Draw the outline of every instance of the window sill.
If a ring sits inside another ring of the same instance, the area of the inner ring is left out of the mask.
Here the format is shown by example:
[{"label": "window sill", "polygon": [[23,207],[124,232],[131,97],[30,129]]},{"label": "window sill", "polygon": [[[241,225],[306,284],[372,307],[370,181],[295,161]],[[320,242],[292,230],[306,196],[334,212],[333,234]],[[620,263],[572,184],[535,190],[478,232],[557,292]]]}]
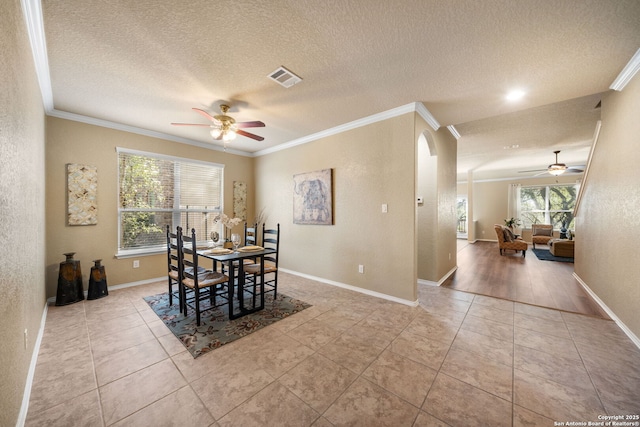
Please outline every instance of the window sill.
[{"label": "window sill", "polygon": [[125,250],[121,250],[116,253],[115,256],[116,259],[123,259],[144,256],[150,256],[162,254],[166,254],[166,248],[143,248],[145,249]]}]

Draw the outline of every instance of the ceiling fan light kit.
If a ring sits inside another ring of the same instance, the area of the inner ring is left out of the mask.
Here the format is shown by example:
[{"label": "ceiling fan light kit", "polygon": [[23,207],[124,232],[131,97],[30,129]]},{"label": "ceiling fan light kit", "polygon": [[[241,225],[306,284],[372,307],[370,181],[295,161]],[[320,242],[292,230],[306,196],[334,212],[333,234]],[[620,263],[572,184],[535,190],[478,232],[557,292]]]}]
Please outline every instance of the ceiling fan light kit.
[{"label": "ceiling fan light kit", "polygon": [[565,172],[567,168],[566,165],[562,164],[553,164],[548,167],[548,172],[552,175],[557,176],[561,175]]}]

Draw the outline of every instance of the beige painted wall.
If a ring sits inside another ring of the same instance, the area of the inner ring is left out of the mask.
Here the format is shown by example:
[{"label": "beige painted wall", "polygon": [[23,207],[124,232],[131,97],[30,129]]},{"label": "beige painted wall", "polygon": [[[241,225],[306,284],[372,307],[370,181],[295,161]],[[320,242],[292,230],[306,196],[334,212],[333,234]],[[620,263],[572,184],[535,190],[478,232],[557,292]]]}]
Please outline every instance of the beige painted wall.
[{"label": "beige painted wall", "polygon": [[[0,156],[2,160],[0,167],[0,242],[5,249],[12,248],[0,258],[0,312],[2,316],[0,336],[0,426],[14,426],[18,419],[29,368],[45,305],[44,280],[45,199],[44,166],[44,150],[45,130],[44,111],[19,0],[0,1],[0,26],[2,33],[0,40]],[[24,334],[25,329],[27,333],[26,346]]]},{"label": "beige painted wall", "polygon": [[[499,224],[504,225],[504,219],[507,218],[508,210],[508,186],[511,184],[520,184],[524,186],[531,185],[545,185],[558,183],[563,184],[568,184],[575,183],[581,176],[573,176],[569,175],[556,178],[548,177],[498,181],[476,182],[472,183],[473,201],[473,220],[477,220],[476,240],[485,240],[496,241],[497,239],[494,228],[494,224]],[[531,237],[531,230],[522,230],[523,240],[530,241]],[[583,232],[576,226],[576,234]]]},{"label": "beige painted wall", "polygon": [[[256,158],[257,211],[265,207],[267,225],[281,224],[281,268],[385,294],[409,301],[416,301],[415,238],[415,165],[414,114],[410,113]],[[334,225],[329,226],[293,224],[293,174],[333,168],[334,176]],[[381,213],[381,204],[388,204],[388,213]],[[364,274],[357,273],[359,264],[364,265]]]},{"label": "beige painted wall", "polygon": [[636,75],[622,92],[610,92],[602,100],[601,130],[588,175],[577,219],[578,236],[576,240],[575,272],[623,322],[636,336],[640,338],[640,265],[638,261],[638,245],[640,234],[640,216],[638,211],[640,207],[640,148],[638,142],[640,131],[640,76]]},{"label": "beige painted wall", "polygon": [[[117,245],[117,206],[118,200],[116,147],[119,147],[225,164],[224,187],[224,211],[231,216],[233,212],[233,181],[243,181],[247,182],[248,218],[253,218],[254,212],[253,202],[255,191],[253,172],[253,158],[226,153],[102,127],[51,117],[47,117],[46,170],[47,192],[46,207],[47,211],[46,220],[47,229],[46,246],[46,276],[47,296],[52,298],[56,294],[59,263],[64,260],[63,252],[76,252],[75,258],[81,261],[85,291],[88,286],[88,276],[94,259],[101,259],[106,270],[108,286],[147,280],[166,276],[166,254],[151,255],[133,258],[116,259]],[[66,163],[78,163],[96,166],[98,171],[98,224],[91,226],[67,226],[66,221]],[[133,269],[132,259],[140,259],[140,268]],[[238,226],[236,231],[241,232],[243,226]]]},{"label": "beige painted wall", "polygon": [[[416,114],[416,138],[418,142],[418,152],[417,167],[418,171],[417,196],[423,197],[423,204],[417,205],[417,228],[418,250],[417,266],[419,279],[439,283],[456,265],[456,223],[455,206],[457,193],[456,182],[456,171],[457,141],[446,128],[442,128],[435,132]],[[423,139],[417,136],[423,134]]]}]

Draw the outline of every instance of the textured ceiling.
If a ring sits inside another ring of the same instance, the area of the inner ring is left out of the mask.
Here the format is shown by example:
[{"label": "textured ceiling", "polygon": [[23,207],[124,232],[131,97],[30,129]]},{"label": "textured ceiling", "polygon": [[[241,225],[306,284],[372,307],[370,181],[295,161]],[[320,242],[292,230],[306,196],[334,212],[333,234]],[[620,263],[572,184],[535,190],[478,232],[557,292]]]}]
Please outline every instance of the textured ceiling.
[{"label": "textured ceiling", "polygon": [[[119,0],[92,3],[84,0],[43,0],[42,5],[54,109],[213,144],[206,128],[172,127],[171,122],[207,123],[190,108],[199,107],[217,114],[220,101],[232,101],[231,115],[240,120],[262,120],[267,127],[250,130],[265,137],[263,143],[240,137],[230,144],[237,150],[255,152],[413,102],[422,102],[443,126],[454,124],[460,132],[458,172],[465,176],[468,169],[476,170],[479,176],[490,177],[492,169],[505,175],[505,160],[520,150],[516,168],[552,164],[554,149],[563,150],[560,161],[584,163],[599,113],[594,106],[623,68],[640,46],[640,2],[636,0],[530,1],[407,0],[392,2],[380,0],[235,0],[231,1]],[[266,77],[282,65],[304,78],[302,82],[286,90]],[[520,103],[506,103],[503,95],[516,86],[528,92]],[[520,144],[519,150],[503,150],[504,145]]]}]

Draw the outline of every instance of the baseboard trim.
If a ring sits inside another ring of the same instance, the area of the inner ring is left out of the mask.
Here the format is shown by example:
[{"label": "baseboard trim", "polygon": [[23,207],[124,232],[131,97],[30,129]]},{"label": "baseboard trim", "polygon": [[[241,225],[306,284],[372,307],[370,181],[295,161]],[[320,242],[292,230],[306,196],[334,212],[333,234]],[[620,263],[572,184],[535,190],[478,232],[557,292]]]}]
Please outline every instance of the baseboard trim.
[{"label": "baseboard trim", "polygon": [[45,326],[48,309],[48,304],[45,303],[38,333],[34,346],[25,386],[21,407],[16,424],[16,427],[23,427],[26,421],[29,405],[31,390],[37,364],[37,361],[41,344]]},{"label": "baseboard trim", "polygon": [[[164,276],[158,278],[148,279],[140,281],[126,283],[112,286],[108,286],[108,290],[114,290],[127,288],[152,283],[168,279]],[[51,297],[47,299],[47,304],[55,304],[56,297]],[[86,289],[84,292],[85,299],[87,298],[88,292]]]},{"label": "baseboard trim", "polygon": [[586,283],[574,272],[573,275],[574,277],[580,284],[584,289],[596,302],[607,314],[622,330],[640,350],[640,340],[622,321],[597,295],[596,293],[592,291]]},{"label": "baseboard trim", "polygon": [[285,272],[290,274],[320,282],[334,286],[368,295],[398,303],[414,307],[416,307],[420,304],[418,300],[412,301],[400,298],[374,291],[349,285],[344,283],[338,282],[323,278],[291,270],[285,269],[279,267],[279,271]]},{"label": "baseboard trim", "polygon": [[437,282],[427,280],[423,279],[418,279],[417,283],[419,284],[431,286],[440,286],[457,270],[457,266],[455,266],[447,273]]}]

